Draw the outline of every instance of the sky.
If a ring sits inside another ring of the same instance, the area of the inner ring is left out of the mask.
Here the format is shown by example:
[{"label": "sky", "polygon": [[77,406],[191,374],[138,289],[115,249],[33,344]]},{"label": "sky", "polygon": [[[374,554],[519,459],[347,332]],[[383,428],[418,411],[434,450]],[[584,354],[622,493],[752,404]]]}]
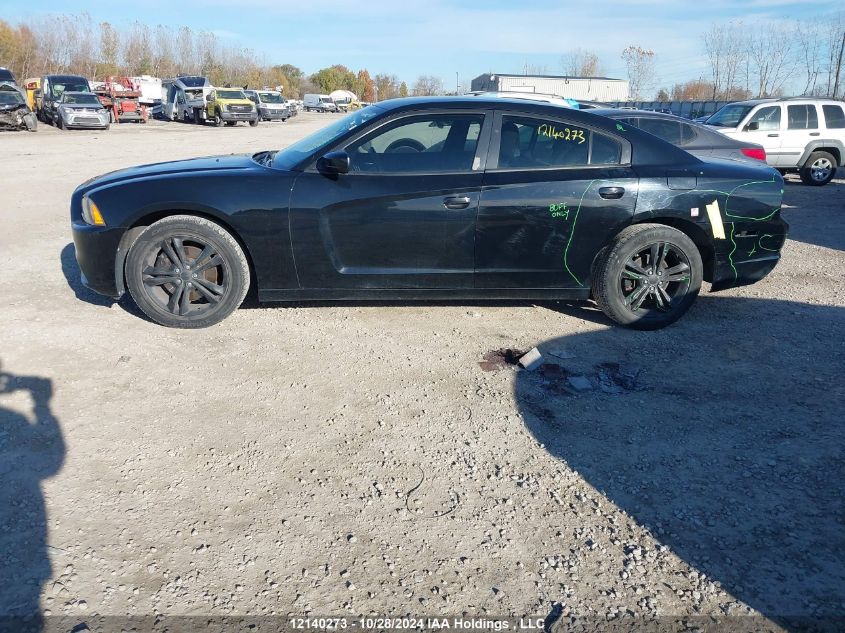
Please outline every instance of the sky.
[{"label": "sky", "polygon": [[96,22],[107,21],[119,27],[138,21],[214,32],[227,45],[251,48],[271,64],[292,63],[309,73],[339,62],[353,69],[367,68],[371,74],[392,73],[411,84],[419,74],[432,74],[441,77],[447,90],[459,83],[466,89],[471,79],[485,72],[522,73],[526,65],[545,68],[547,74],[563,74],[561,55],[578,48],[598,53],[604,76],[626,78],[626,71],[619,54],[628,45],[638,45],[656,52],[657,88],[708,75],[702,36],[712,23],[741,19],[746,25],[826,15],[841,8],[841,0],[603,0],[599,2],[535,0],[339,0],[328,3],[305,0],[145,0],[141,2],[100,1],[69,4],[64,0],[31,0],[25,3],[0,0],[0,16],[11,23],[49,13],[88,12]]}]

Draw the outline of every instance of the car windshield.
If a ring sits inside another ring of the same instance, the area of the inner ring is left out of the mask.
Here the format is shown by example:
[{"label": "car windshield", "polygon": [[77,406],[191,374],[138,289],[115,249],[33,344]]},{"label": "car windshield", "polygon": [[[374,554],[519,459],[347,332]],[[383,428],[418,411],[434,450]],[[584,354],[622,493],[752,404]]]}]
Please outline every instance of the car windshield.
[{"label": "car windshield", "polygon": [[2,90],[0,93],[0,105],[18,105],[24,103],[23,97],[20,93],[16,91]]},{"label": "car windshield", "polygon": [[337,139],[383,113],[383,109],[375,105],[371,105],[348,115],[308,136],[288,147],[278,152],[274,161],[274,167],[280,169],[292,169],[303,160],[314,153],[319,149],[327,146]]},{"label": "car windshield", "polygon": [[246,98],[243,92],[239,90],[218,90],[217,94],[218,98],[225,99],[244,99]]},{"label": "car windshield", "polygon": [[73,94],[65,93],[63,100],[64,103],[72,104],[95,105],[99,105],[100,103],[98,98],[93,94]]},{"label": "car windshield", "polygon": [[284,101],[283,97],[279,93],[265,92],[259,93],[261,101],[265,103],[283,103]]},{"label": "car windshield", "polygon": [[57,98],[61,97],[62,94],[66,92],[84,92],[88,91],[88,85],[84,83],[52,83],[50,88],[53,95]]},{"label": "car windshield", "polygon": [[326,103],[332,103],[332,101],[330,97],[321,97],[320,101]]},{"label": "car windshield", "polygon": [[706,124],[721,127],[736,127],[740,122],[748,113],[754,107],[750,105],[735,104],[731,104],[723,107],[711,116],[705,122]]}]

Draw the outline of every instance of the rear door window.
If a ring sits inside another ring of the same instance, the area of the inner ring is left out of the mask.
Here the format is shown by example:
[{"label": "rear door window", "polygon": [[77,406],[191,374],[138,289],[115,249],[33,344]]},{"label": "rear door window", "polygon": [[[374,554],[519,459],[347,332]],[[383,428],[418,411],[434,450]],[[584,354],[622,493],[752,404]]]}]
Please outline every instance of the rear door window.
[{"label": "rear door window", "polygon": [[666,141],[674,145],[680,145],[682,139],[681,132],[681,127],[679,122],[665,119],[642,117],[640,120],[640,129]]},{"label": "rear door window", "polygon": [[818,129],[818,117],[815,105],[811,104],[803,105],[790,105],[787,107],[788,111],[788,129],[792,130],[811,129]]},{"label": "rear door window", "polygon": [[823,112],[827,129],[845,129],[845,110],[842,106],[836,105],[823,105]]},{"label": "rear door window", "polygon": [[622,145],[619,141],[611,137],[571,123],[531,117],[512,116],[506,115],[501,120],[497,169],[526,169],[580,167],[591,165],[615,165],[621,163]]}]

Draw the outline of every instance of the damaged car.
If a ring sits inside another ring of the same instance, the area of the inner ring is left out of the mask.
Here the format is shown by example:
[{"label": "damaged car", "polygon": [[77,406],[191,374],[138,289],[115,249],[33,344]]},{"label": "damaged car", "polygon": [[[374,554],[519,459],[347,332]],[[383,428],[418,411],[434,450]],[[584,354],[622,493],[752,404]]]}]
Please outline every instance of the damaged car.
[{"label": "damaged car", "polygon": [[37,120],[35,115],[30,108],[23,93],[14,86],[7,84],[2,84],[0,87],[0,129],[27,130],[35,132],[37,129]]},{"label": "damaged car", "polygon": [[120,170],[88,181],[76,189],[70,201],[70,221],[83,284],[100,293],[119,298],[127,289],[140,309],[158,324],[183,328],[208,327],[234,312],[253,285],[259,301],[432,300],[454,299],[593,300],[611,320],[637,329],[659,329],[685,315],[706,281],[714,291],[757,282],[778,264],[788,227],[780,216],[783,176],[760,161],[703,160],[626,122],[545,103],[478,96],[394,99],[358,110],[282,150],[175,161]]}]

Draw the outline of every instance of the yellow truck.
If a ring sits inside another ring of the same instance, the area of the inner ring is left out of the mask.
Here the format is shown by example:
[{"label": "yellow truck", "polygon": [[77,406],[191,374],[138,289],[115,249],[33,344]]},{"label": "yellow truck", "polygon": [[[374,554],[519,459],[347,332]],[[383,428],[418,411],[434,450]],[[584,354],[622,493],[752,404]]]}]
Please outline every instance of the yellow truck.
[{"label": "yellow truck", "polygon": [[206,96],[205,119],[212,122],[218,127],[223,125],[234,126],[240,121],[248,122],[252,126],[256,126],[259,121],[259,114],[255,105],[244,93],[241,89],[225,88],[216,88]]}]

